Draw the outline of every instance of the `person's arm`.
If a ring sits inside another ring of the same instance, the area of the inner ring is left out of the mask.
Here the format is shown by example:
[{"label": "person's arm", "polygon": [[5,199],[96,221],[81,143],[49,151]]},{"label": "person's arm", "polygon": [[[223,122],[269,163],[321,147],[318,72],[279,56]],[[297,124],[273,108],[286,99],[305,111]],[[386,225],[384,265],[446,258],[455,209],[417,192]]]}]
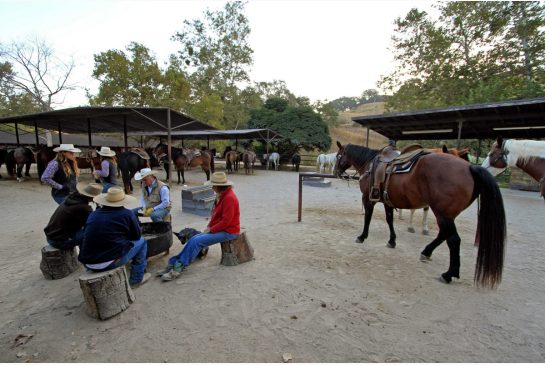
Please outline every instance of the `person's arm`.
[{"label": "person's arm", "polygon": [[127,216],[129,220],[128,229],[128,235],[127,239],[131,241],[138,240],[141,236],[142,235],[140,225],[139,225],[137,217],[129,210],[127,210],[128,212]]},{"label": "person's arm", "polygon": [[52,179],[52,178],[57,171],[59,167],[59,164],[57,160],[53,160],[48,163],[48,164],[46,169],[42,175],[41,180],[44,183],[50,186],[55,189],[59,190],[63,188],[63,185],[56,182]]},{"label": "person's arm", "polygon": [[210,227],[210,233],[216,233],[221,231],[225,231],[228,226],[229,226],[233,219],[235,214],[235,210],[234,201],[233,197],[228,196],[224,198],[224,200],[219,208],[221,209],[220,221],[211,226]]},{"label": "person's arm", "polygon": [[101,163],[101,170],[96,170],[95,173],[100,177],[108,177],[109,175],[109,163],[107,160],[103,160]]},{"label": "person's arm", "polygon": [[169,206],[170,200],[169,188],[167,186],[163,186],[160,191],[161,203],[154,207],[154,211],[160,209],[165,209]]}]

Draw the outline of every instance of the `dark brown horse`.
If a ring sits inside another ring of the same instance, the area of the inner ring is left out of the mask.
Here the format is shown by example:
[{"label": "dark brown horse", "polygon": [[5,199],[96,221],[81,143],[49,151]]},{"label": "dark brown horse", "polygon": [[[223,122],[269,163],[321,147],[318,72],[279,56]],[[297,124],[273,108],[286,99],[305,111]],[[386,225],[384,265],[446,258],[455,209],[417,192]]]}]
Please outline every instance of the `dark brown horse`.
[{"label": "dark brown horse", "polygon": [[48,163],[56,157],[57,153],[53,151],[53,147],[49,147],[43,144],[38,146],[35,152],[35,157],[37,165],[37,169],[40,180],[47,167]]},{"label": "dark brown horse", "polygon": [[[174,147],[171,147],[172,159],[177,171],[181,173],[182,181],[185,184],[184,170],[188,167],[195,167],[200,166],[206,175],[206,179],[210,180],[210,173],[213,169],[214,160],[211,152],[196,150],[186,150]],[[158,161],[165,162],[168,160],[168,146],[164,144],[158,144],[154,150],[153,153]],[[178,184],[180,184],[180,174],[178,174]],[[166,169],[168,165],[165,164]]]},{"label": "dark brown horse", "polygon": [[8,152],[6,159],[6,166],[9,173],[11,177],[17,176],[17,181],[23,181],[24,179],[22,175],[23,167],[25,167],[25,177],[31,177],[29,172],[31,164],[36,161],[35,160],[33,152],[29,148],[23,147],[16,147],[15,149]]},{"label": "dark brown horse", "polygon": [[243,153],[242,158],[244,165],[245,170],[245,174],[254,174],[254,166],[257,159],[257,156],[255,152],[251,150],[247,150]]},{"label": "dark brown horse", "polygon": [[299,169],[301,161],[301,157],[298,153],[294,153],[292,156],[291,161],[293,167],[296,172],[299,172]]},{"label": "dark brown horse", "polygon": [[116,155],[119,156],[118,163],[118,167],[121,172],[124,188],[126,194],[130,194],[133,192],[132,179],[137,172],[143,168],[149,167],[149,159],[145,159],[139,154],[130,151],[126,151]]},{"label": "dark brown horse", "polygon": [[[453,277],[459,278],[460,258],[460,239],[454,222],[457,216],[471,204],[476,198],[480,196],[480,208],[478,216],[478,228],[480,232],[480,240],[474,278],[475,283],[480,286],[493,288],[501,282],[503,266],[506,231],[505,213],[501,193],[493,176],[480,166],[471,166],[461,159],[449,154],[437,153],[422,154],[409,172],[392,174],[386,187],[382,185],[380,191],[381,201],[388,200],[385,204],[386,218],[390,231],[389,247],[396,247],[396,237],[393,225],[393,208],[414,209],[429,206],[436,217],[439,228],[438,236],[421,252],[421,259],[430,259],[434,249],[446,240],[450,253],[450,262],[448,270],[440,276],[443,282],[450,283]],[[365,220],[363,232],[355,241],[362,242],[368,237],[368,232],[375,202],[370,200],[372,172],[372,164],[377,164],[382,155],[381,151],[351,144],[344,146],[337,142],[339,148],[335,170],[336,175],[340,177],[351,165],[360,173],[360,188],[365,211]]]},{"label": "dark brown horse", "polygon": [[539,185],[541,196],[545,198],[545,141],[523,140],[504,140],[499,136],[496,141],[492,146],[488,156],[482,164],[482,166],[488,169],[493,175],[497,175],[503,171],[508,167],[518,167],[537,181]]},{"label": "dark brown horse", "polygon": [[235,150],[230,150],[232,151],[228,151],[225,155],[226,167],[226,171],[231,173],[236,172],[238,172],[239,165],[240,159],[240,154],[239,152]]},{"label": "dark brown horse", "polygon": [[76,158],[79,169],[89,169],[93,172],[98,169],[99,171],[101,168],[101,159],[96,150],[97,149],[88,149],[82,151]]}]

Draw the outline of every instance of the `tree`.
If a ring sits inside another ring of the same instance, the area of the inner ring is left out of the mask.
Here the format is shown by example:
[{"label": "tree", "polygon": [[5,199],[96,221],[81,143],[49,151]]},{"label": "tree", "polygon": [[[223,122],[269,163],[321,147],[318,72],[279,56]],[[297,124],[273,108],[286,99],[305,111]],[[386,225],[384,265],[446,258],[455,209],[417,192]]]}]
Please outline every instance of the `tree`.
[{"label": "tree", "polygon": [[5,92],[6,88],[10,89],[11,101],[20,100],[16,104],[24,103],[28,109],[38,107],[40,111],[51,111],[55,105],[62,103],[65,93],[75,89],[75,85],[67,83],[74,67],[73,59],[66,63],[56,57],[52,48],[45,41],[35,38],[26,42],[13,42],[8,45],[0,45],[0,65],[2,65],[1,81]]},{"label": "tree", "polygon": [[331,145],[331,141],[327,124],[323,121],[322,117],[309,106],[290,106],[287,100],[279,98],[272,98],[267,100],[262,108],[256,109],[250,111],[250,119],[248,123],[248,128],[268,128],[277,132],[287,139],[287,143],[298,148],[303,148],[306,150],[311,150],[315,148],[322,150],[328,150]]}]

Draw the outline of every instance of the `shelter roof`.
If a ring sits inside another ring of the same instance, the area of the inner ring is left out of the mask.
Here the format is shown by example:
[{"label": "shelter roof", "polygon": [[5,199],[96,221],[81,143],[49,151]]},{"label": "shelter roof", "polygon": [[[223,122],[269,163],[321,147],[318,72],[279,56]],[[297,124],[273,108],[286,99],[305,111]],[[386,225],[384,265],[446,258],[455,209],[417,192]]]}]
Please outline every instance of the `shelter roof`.
[{"label": "shelter roof", "polygon": [[[123,139],[118,137],[110,136],[94,135],[92,141],[93,145],[96,147],[100,146],[119,147],[125,146]],[[63,143],[70,143],[76,146],[82,146],[86,147],[89,144],[87,135],[63,133],[62,138]],[[0,145],[16,145],[17,143],[15,134],[10,132],[0,131]],[[36,137],[34,133],[21,131],[19,133],[20,144],[25,145],[36,145]],[[60,143],[58,132],[51,132],[52,145],[59,145]],[[45,133],[39,133],[38,138],[40,144],[47,144],[47,137]],[[136,141],[129,139],[128,142],[128,147],[136,147],[140,145]]]},{"label": "shelter roof", "polygon": [[0,118],[0,124],[15,123],[32,126],[36,125],[40,128],[51,130],[58,130],[59,126],[63,133],[88,133],[89,129],[92,133],[101,132],[112,132],[123,133],[126,127],[126,131],[168,131],[167,115],[170,110],[171,130],[212,130],[216,128],[183,114],[169,108],[159,107],[95,107],[85,106],[24,115]]},{"label": "shelter roof", "polygon": [[[174,131],[170,134],[172,139],[182,139],[205,140],[209,139],[213,140],[222,139],[250,139],[263,140],[267,142],[283,139],[284,137],[272,130],[268,129],[240,129],[236,130],[211,130],[189,131]],[[149,136],[166,137],[168,133],[166,132],[144,132],[137,135]],[[129,133],[129,135],[136,135],[133,133]]]},{"label": "shelter roof", "polygon": [[545,138],[545,98],[528,99],[468,105],[434,109],[366,116],[352,117],[353,121],[393,140],[457,139],[459,130],[461,139],[493,139],[500,135],[506,138],[519,138],[532,139]]}]

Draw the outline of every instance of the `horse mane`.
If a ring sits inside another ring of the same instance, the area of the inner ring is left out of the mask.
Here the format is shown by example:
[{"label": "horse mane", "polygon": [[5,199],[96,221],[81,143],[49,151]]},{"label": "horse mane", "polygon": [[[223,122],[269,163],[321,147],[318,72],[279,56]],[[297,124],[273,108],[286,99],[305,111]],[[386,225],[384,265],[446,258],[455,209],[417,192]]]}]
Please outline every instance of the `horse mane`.
[{"label": "horse mane", "polygon": [[520,159],[523,164],[530,162],[535,158],[545,158],[545,141],[525,140],[514,140],[510,139],[505,141],[503,147],[507,154],[507,161],[508,165],[512,166],[516,166],[517,160]]},{"label": "horse mane", "polygon": [[344,147],[345,149],[345,153],[350,156],[353,160],[353,165],[364,166],[378,154],[379,150],[372,149],[358,145],[348,144]]}]

